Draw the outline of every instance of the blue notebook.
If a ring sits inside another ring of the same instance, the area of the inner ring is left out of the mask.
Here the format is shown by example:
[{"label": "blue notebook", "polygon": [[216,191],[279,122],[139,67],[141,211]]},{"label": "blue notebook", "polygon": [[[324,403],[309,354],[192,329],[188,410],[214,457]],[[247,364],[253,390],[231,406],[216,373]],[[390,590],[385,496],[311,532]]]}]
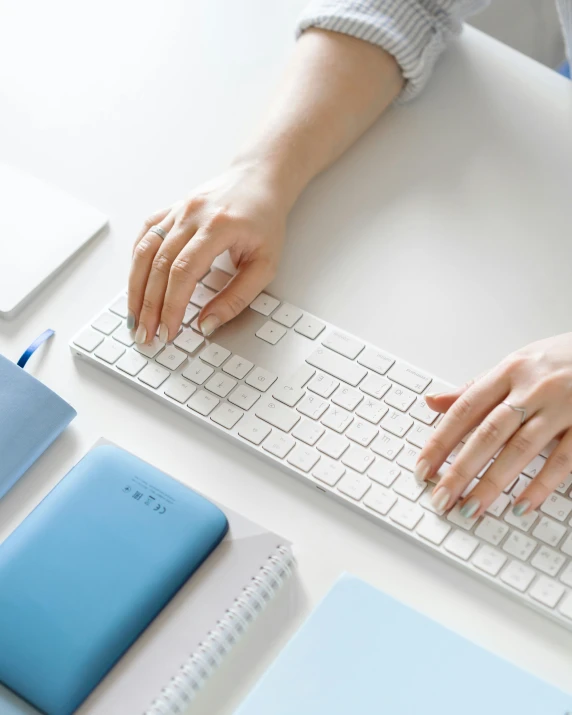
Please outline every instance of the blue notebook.
[{"label": "blue notebook", "polygon": [[354,577],[345,575],[338,582],[279,656],[236,715],[362,715],[571,715],[572,697],[472,643]]}]

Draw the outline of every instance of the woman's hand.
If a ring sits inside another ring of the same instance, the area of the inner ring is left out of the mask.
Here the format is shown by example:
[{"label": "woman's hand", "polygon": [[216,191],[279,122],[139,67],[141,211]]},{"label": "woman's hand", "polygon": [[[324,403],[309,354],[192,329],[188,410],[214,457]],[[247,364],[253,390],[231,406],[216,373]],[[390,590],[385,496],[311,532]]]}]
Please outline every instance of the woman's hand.
[{"label": "woman's hand", "polygon": [[[451,465],[446,468],[433,493],[432,500],[437,509],[448,509],[454,505],[468,485],[498,452],[502,450],[471,492],[463,498],[461,513],[468,518],[482,515],[489,506],[551,440],[557,436],[561,439],[540,471],[516,501],[513,509],[517,517],[536,509],[569,474],[572,468],[572,332],[534,343],[512,354],[485,375],[455,391],[427,397],[427,403],[433,410],[447,413],[419,455],[415,474],[418,479],[425,480],[435,475],[451,452],[473,428],[477,428],[462,448]],[[525,414],[515,408],[524,408]]]},{"label": "woman's hand", "polygon": [[[128,327],[136,328],[135,339],[139,344],[151,341],[159,326],[159,338],[163,342],[173,339],[179,330],[185,310],[197,283],[207,272],[215,258],[228,248],[238,272],[216,296],[204,306],[199,315],[199,324],[203,334],[208,335],[242,311],[273,278],[281,252],[288,209],[281,201],[280,191],[266,175],[264,169],[258,165],[236,165],[217,178],[193,191],[188,198],[149,217],[146,221],[134,245],[128,295]],[[165,240],[149,229],[157,225],[167,234]]]}]

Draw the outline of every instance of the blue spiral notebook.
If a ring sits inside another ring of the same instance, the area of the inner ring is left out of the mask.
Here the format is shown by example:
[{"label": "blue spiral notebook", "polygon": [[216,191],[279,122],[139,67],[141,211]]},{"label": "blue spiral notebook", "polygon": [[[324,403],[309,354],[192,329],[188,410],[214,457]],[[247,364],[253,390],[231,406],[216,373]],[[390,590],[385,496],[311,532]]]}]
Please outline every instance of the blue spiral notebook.
[{"label": "blue spiral notebook", "polygon": [[356,713],[362,715],[572,715],[572,697],[465,639],[353,576],[345,575],[337,583],[283,651],[235,715],[345,715]]}]

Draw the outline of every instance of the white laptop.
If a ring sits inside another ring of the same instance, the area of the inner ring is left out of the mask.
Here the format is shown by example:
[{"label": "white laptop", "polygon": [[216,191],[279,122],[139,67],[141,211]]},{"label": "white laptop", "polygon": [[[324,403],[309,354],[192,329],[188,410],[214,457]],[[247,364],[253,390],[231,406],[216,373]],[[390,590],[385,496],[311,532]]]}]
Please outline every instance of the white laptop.
[{"label": "white laptop", "polygon": [[10,166],[0,163],[0,194],[3,210],[0,215],[0,241],[1,247],[0,270],[0,317],[12,318],[33,296],[71,257],[106,225],[107,219],[103,214],[60,190]]}]

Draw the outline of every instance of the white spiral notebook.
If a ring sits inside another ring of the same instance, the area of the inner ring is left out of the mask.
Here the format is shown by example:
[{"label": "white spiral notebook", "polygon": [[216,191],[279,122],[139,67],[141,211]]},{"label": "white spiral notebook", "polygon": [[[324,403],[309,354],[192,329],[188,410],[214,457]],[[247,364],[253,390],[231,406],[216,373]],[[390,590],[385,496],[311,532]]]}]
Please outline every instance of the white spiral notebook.
[{"label": "white spiral notebook", "polygon": [[[249,629],[260,614],[281,589],[291,574],[294,563],[290,543],[218,503],[229,521],[229,532],[220,545],[152,623],[77,711],[77,715],[183,715],[191,705],[197,694],[228,653]],[[0,715],[35,715],[37,711],[0,686]]]}]

